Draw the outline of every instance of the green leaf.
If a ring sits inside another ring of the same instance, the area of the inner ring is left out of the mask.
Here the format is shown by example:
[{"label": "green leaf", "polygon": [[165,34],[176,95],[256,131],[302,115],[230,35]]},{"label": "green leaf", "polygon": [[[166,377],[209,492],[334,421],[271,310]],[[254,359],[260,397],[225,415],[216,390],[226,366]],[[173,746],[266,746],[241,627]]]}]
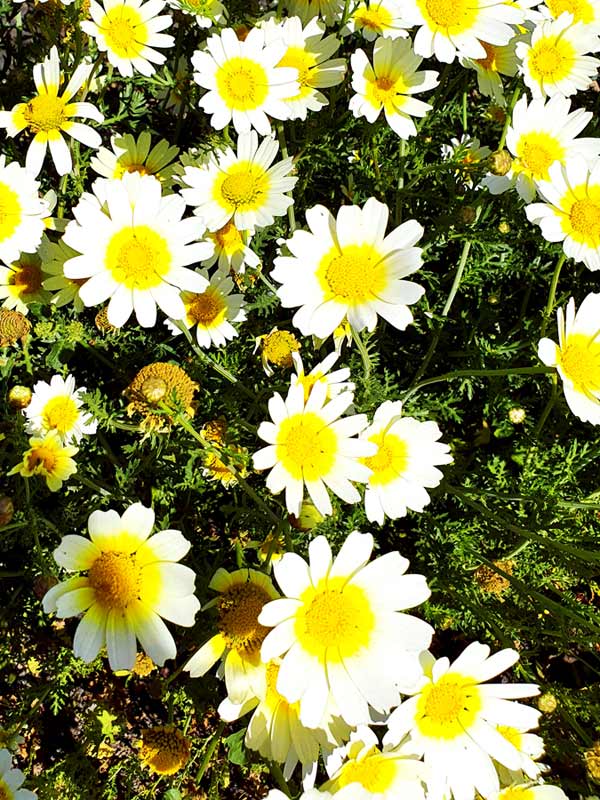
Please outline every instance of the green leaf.
[{"label": "green leaf", "polygon": [[245,729],[243,729],[227,737],[223,740],[227,748],[228,754],[228,759],[231,763],[242,766],[246,764],[247,759],[244,744]]}]

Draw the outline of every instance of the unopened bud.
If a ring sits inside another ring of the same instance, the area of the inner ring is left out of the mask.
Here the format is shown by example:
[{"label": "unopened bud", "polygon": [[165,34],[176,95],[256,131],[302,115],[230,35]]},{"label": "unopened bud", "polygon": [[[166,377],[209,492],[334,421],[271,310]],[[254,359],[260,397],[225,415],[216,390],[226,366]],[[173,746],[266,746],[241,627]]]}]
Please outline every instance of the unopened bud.
[{"label": "unopened bud", "polygon": [[502,234],[507,234],[509,233],[511,229],[509,223],[504,220],[499,223],[498,227],[498,231]]},{"label": "unopened bud", "polygon": [[167,384],[162,378],[156,377],[150,377],[144,381],[141,391],[145,399],[152,405],[157,405],[165,396],[167,389]]},{"label": "unopened bud", "polygon": [[14,506],[12,501],[10,497],[4,495],[0,497],[0,527],[7,525],[11,522],[14,514]]},{"label": "unopened bud", "polygon": [[9,390],[8,401],[10,406],[15,409],[24,409],[30,404],[32,393],[31,389],[25,386],[19,385],[15,385]]},{"label": "unopened bud", "polygon": [[538,698],[537,703],[538,708],[542,713],[547,714],[552,714],[556,709],[558,705],[557,699],[553,694],[549,693],[544,693]]},{"label": "unopened bud", "polygon": [[460,222],[466,225],[472,224],[476,219],[477,214],[475,209],[471,206],[463,206],[459,211],[459,216]]},{"label": "unopened bud", "polygon": [[510,409],[508,413],[509,419],[512,424],[518,425],[523,423],[526,417],[526,413],[524,409],[520,407],[515,407]]},{"label": "unopened bud", "polygon": [[497,176],[504,176],[509,172],[512,166],[512,158],[510,154],[507,150],[498,150],[491,154],[489,158],[490,171]]},{"label": "unopened bud", "polygon": [[311,530],[323,521],[324,517],[317,509],[311,501],[304,501],[300,510],[299,516],[289,515],[289,519],[290,523],[295,529],[306,532]]}]

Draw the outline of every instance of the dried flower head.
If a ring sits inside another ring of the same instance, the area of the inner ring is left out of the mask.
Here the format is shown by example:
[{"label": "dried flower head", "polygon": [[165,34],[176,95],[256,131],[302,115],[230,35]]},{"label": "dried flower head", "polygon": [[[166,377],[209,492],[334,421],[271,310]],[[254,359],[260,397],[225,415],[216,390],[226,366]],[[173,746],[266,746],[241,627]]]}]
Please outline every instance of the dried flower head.
[{"label": "dried flower head", "polygon": [[163,775],[170,775],[175,773],[185,765],[189,758],[192,742],[173,726],[159,726],[147,729],[143,732],[140,747],[140,759],[153,772]]},{"label": "dried flower head", "polygon": [[[484,564],[477,569],[474,574],[475,579],[483,592],[499,596],[509,588],[510,581],[491,567]],[[492,563],[507,574],[512,575],[516,563],[512,560],[499,560]]]},{"label": "dried flower head", "polygon": [[107,312],[108,306],[105,306],[96,314],[95,319],[95,323],[96,327],[100,332],[105,333],[111,333],[118,330],[115,326],[110,323],[108,319]]},{"label": "dried flower head", "polygon": [[14,514],[14,505],[12,499],[6,495],[2,495],[0,498],[0,527],[7,525],[11,522]]},{"label": "dried flower head", "polygon": [[193,400],[195,391],[199,388],[197,383],[191,380],[184,370],[176,365],[164,362],[156,362],[142,368],[136,375],[129,386],[123,391],[129,402],[126,410],[129,417],[138,412],[142,417],[141,428],[161,432],[168,430],[173,421],[172,417],[164,411],[164,407],[175,412],[182,410],[191,417],[195,412]]},{"label": "dried flower head", "polygon": [[594,782],[600,782],[600,741],[596,741],[591,748],[584,753],[584,758],[588,775]]},{"label": "dried flower head", "polygon": [[21,312],[4,308],[0,308],[0,347],[5,347],[16,344],[19,340],[24,343],[31,329],[31,324]]},{"label": "dried flower head", "polygon": [[273,373],[272,364],[280,368],[292,369],[293,363],[292,353],[300,350],[301,344],[293,333],[275,328],[270,333],[257,337],[256,342],[256,348],[260,347],[261,359],[265,373],[270,377]]}]

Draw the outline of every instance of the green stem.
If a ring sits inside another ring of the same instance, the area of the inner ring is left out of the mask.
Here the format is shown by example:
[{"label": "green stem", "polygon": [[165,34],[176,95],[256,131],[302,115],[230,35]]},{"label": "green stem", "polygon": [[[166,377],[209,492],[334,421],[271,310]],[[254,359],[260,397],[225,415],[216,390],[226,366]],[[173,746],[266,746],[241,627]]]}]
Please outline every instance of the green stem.
[{"label": "green stem", "polygon": [[352,326],[350,326],[353,340],[355,343],[360,354],[363,364],[364,381],[367,382],[371,372],[371,359],[359,332],[355,330]]},{"label": "green stem", "polygon": [[521,87],[517,86],[514,91],[506,111],[506,117],[497,150],[502,150],[504,147],[508,130],[512,120],[512,112],[521,92]]},{"label": "green stem", "polygon": [[208,768],[213,755],[221,739],[221,736],[225,727],[225,722],[221,721],[218,727],[208,745],[204,756],[195,778],[195,783],[199,783]]},{"label": "green stem", "polygon": [[402,219],[402,191],[404,187],[405,177],[405,161],[407,145],[407,141],[405,139],[401,139],[399,149],[399,171],[396,200],[395,217],[396,226],[400,224]]},{"label": "green stem", "polygon": [[43,573],[44,572],[45,566],[45,556],[41,546],[38,530],[37,521],[31,502],[31,492],[28,478],[24,478],[24,482],[26,506],[30,524],[30,527],[33,535],[35,546],[39,561],[39,565]]},{"label": "green stem", "polygon": [[556,402],[558,391],[556,372],[552,377],[553,383],[551,395],[546,404],[534,431],[534,439],[538,439],[543,429],[546,422],[549,417]]},{"label": "green stem", "polygon": [[268,761],[268,767],[271,774],[277,784],[281,790],[286,796],[290,798],[292,797],[292,793],[285,778],[284,779],[283,773],[280,767],[277,763],[272,761]]},{"label": "green stem", "polygon": [[[287,159],[289,156],[285,134],[284,123],[279,120],[276,124],[278,136],[282,157],[283,159]],[[296,224],[294,208],[292,202],[287,210],[288,221],[291,234],[296,230]]]},{"label": "green stem", "polygon": [[540,336],[543,338],[553,310],[555,302],[557,288],[562,268],[566,259],[566,255],[563,253],[558,260],[555,267],[551,283],[540,331]]},{"label": "green stem", "polygon": [[459,378],[482,377],[498,377],[514,375],[530,375],[549,374],[555,371],[550,367],[518,367],[514,368],[498,369],[464,370],[458,370],[424,380],[409,389],[402,400],[405,402],[421,389],[427,386]]}]

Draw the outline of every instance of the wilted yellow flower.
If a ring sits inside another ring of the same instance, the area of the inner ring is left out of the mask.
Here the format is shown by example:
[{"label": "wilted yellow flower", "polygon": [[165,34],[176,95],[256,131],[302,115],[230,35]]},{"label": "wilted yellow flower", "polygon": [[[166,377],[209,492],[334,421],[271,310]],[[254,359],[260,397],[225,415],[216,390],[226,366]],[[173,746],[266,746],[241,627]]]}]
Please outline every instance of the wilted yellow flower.
[{"label": "wilted yellow flower", "polygon": [[585,751],[584,756],[587,771],[590,778],[596,782],[600,782],[600,742],[598,741],[593,744],[591,749]]},{"label": "wilted yellow flower", "polygon": [[[497,572],[491,567],[484,564],[475,571],[474,576],[481,590],[491,594],[500,595],[509,588],[510,584],[509,580]],[[500,569],[510,575],[512,574],[515,564],[514,560],[499,560],[492,563]]]},{"label": "wilted yellow flower", "polygon": [[260,346],[261,360],[265,373],[270,377],[273,373],[272,364],[280,368],[284,368],[291,369],[293,365],[292,353],[300,350],[301,345],[293,333],[275,328],[269,333],[256,338],[256,350]]},{"label": "wilted yellow flower", "polygon": [[183,767],[188,761],[191,749],[191,741],[172,725],[149,728],[143,732],[140,747],[140,759],[153,772],[163,775],[170,775],[175,773]]},{"label": "wilted yellow flower", "polygon": [[129,386],[124,390],[124,394],[130,401],[126,409],[129,416],[137,413],[143,416],[141,428],[161,432],[168,430],[173,421],[172,417],[160,409],[163,405],[172,411],[183,410],[190,416],[194,416],[195,410],[193,400],[195,391],[200,387],[177,365],[164,362],[156,362],[142,368],[136,375]]},{"label": "wilted yellow flower", "polygon": [[29,443],[31,448],[24,453],[23,461],[11,470],[8,475],[20,474],[27,479],[37,473],[44,477],[50,491],[57,491],[61,489],[62,483],[77,471],[76,464],[72,457],[78,452],[78,448],[71,446],[63,446],[60,436],[55,430],[50,430],[43,438],[31,437]]},{"label": "wilted yellow flower", "polygon": [[16,344],[20,339],[23,344],[31,329],[31,324],[21,312],[4,308],[0,308],[0,347],[5,347]]},{"label": "wilted yellow flower", "polygon": [[[237,483],[237,475],[233,473],[230,467],[215,453],[206,453],[203,460],[204,467],[203,472],[204,476],[216,481],[220,481],[223,486],[227,487]],[[246,457],[248,452],[246,448],[235,445],[230,445],[227,449],[227,459],[236,472],[243,478],[247,476]]]}]

